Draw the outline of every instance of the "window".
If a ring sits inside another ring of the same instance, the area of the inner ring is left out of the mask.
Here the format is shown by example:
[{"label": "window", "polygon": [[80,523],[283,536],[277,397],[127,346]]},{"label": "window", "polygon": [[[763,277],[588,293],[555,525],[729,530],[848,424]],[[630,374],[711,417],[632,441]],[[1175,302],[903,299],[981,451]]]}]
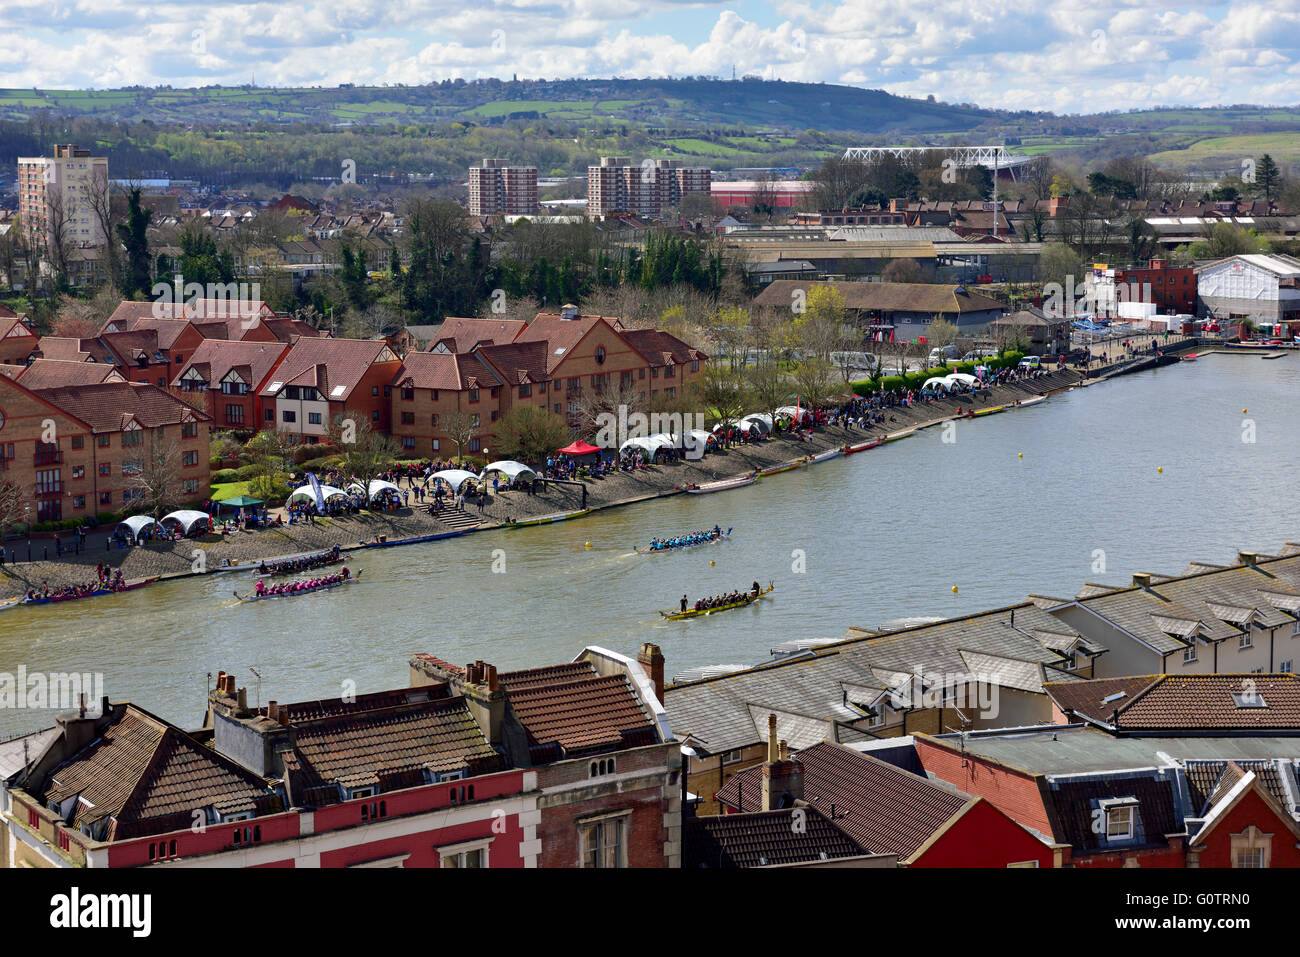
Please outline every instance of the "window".
[{"label": "window", "polygon": [[469,389],[469,402],[479,402],[479,389]]},{"label": "window", "polygon": [[74,509],[84,509],[86,504],[86,497],[82,495],[80,496],[74,496],[73,503]]},{"label": "window", "polygon": [[199,479],[185,479],[182,484],[182,490],[184,494],[196,494],[199,489]]},{"label": "window", "polygon": [[199,453],[194,450],[183,452],[182,457],[182,465],[188,467],[197,465]]},{"label": "window", "polygon": [[491,387],[490,394],[492,398],[499,398],[500,387]]},{"label": "window", "polygon": [[111,443],[111,435],[107,434],[104,434],[97,436],[97,446],[103,448],[109,447]]},{"label": "window", "polygon": [[112,470],[111,463],[107,462],[104,462],[99,464],[98,472],[100,476],[106,477],[111,476]]},{"label": "window", "polygon": [[1262,832],[1252,824],[1239,834],[1231,835],[1232,868],[1269,868],[1271,863],[1272,834]]},{"label": "window", "polygon": [[455,845],[438,849],[442,868],[486,868],[488,864],[488,856],[489,842],[476,842],[472,844]]},{"label": "window", "polygon": [[1036,859],[1027,861],[1008,863],[1006,868],[1039,868],[1039,863]]},{"label": "window", "polygon": [[415,416],[414,412],[404,411],[401,414],[401,423],[404,425],[414,425],[415,421]]},{"label": "window", "polygon": [[1286,659],[1279,664],[1279,671],[1285,673],[1289,673],[1293,672],[1293,659]]},{"label": "window", "polygon": [[625,828],[626,812],[618,816],[605,818],[579,825],[583,858],[582,863],[583,868],[615,868],[626,867]]},{"label": "window", "polygon": [[490,416],[490,421],[495,422],[499,419],[499,411],[493,410]]},{"label": "window", "polygon": [[105,491],[100,493],[99,502],[102,505],[112,505],[112,495],[111,491]]},{"label": "window", "polygon": [[198,436],[198,424],[195,422],[188,422],[182,424],[181,434],[183,438],[194,438]]},{"label": "window", "polygon": [[1183,656],[1184,663],[1193,663],[1197,661],[1197,649],[1195,643],[1193,642],[1184,649]]},{"label": "window", "polygon": [[376,384],[376,386],[372,386],[372,396],[379,397],[379,388]]},{"label": "window", "polygon": [[286,423],[292,423],[296,422],[296,412],[292,410],[283,410],[282,421]]},{"label": "window", "polygon": [[414,388],[404,387],[401,390],[401,399],[404,401],[414,401]]},{"label": "window", "polygon": [[122,439],[122,447],[129,447],[141,445],[143,441],[143,429],[132,429],[123,432]]},{"label": "window", "polygon": [[225,418],[227,424],[242,424],[244,420],[244,409],[242,405],[236,404],[227,404],[225,408]]},{"label": "window", "polygon": [[479,438],[475,438],[470,440],[470,452],[477,452],[481,451],[481,442]]},{"label": "window", "polygon": [[1113,806],[1106,809],[1106,836],[1108,841],[1118,841],[1131,840],[1134,836],[1134,805]]},{"label": "window", "polygon": [[638,370],[638,378],[644,380],[646,376],[646,369],[643,367]]},{"label": "window", "polygon": [[480,416],[477,412],[471,415],[470,420],[471,427],[477,428],[480,424]]},{"label": "window", "polygon": [[1300,636],[1300,619],[1296,619],[1298,620],[1293,623],[1292,630],[1292,636]]},{"label": "window", "polygon": [[[690,364],[690,371],[693,373],[699,371],[699,360],[692,360]],[[1036,867],[1036,861],[1035,864]]]},{"label": "window", "polygon": [[74,466],[72,470],[72,479],[84,479],[85,475],[85,466]]},{"label": "window", "polygon": [[737,749],[728,752],[722,756],[722,762],[725,764],[735,763],[743,760],[743,749]]},{"label": "window", "polygon": [[322,413],[316,412],[308,412],[308,424],[318,426],[322,425]]},{"label": "window", "polygon": [[415,440],[413,436],[402,436],[402,445],[405,450],[414,450],[415,446]]},{"label": "window", "polygon": [[440,448],[440,439],[432,439],[432,451],[437,452]]},{"label": "window", "polygon": [[[74,449],[84,449],[84,441],[85,437],[81,435],[76,435],[71,437],[71,447]],[[1300,622],[1296,623],[1300,625]]]},{"label": "window", "polygon": [[591,761],[589,768],[589,777],[598,777],[616,773],[615,757],[609,757]]},{"label": "window", "polygon": [[525,383],[520,385],[518,388],[518,394],[520,398],[523,398],[531,396],[532,389],[530,384]]},{"label": "window", "polygon": [[1248,649],[1252,647],[1252,636],[1248,625],[1247,628],[1239,637],[1239,649]]},{"label": "window", "polygon": [[372,410],[371,414],[371,418],[373,422],[378,422],[380,418],[380,414],[378,410]]},{"label": "window", "polygon": [[436,414],[431,414],[431,426],[435,428],[438,427],[439,421],[439,416]]},{"label": "window", "polygon": [[264,420],[268,422],[274,422],[274,410],[270,408],[266,408],[264,415]]}]

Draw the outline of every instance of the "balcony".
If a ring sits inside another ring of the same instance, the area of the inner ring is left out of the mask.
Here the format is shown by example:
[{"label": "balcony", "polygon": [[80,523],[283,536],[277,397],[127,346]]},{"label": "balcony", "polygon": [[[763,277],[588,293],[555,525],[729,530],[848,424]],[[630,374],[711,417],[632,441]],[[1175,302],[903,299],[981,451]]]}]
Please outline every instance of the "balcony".
[{"label": "balcony", "polygon": [[61,481],[37,486],[35,491],[37,499],[45,499],[57,497],[61,495],[63,490]]}]

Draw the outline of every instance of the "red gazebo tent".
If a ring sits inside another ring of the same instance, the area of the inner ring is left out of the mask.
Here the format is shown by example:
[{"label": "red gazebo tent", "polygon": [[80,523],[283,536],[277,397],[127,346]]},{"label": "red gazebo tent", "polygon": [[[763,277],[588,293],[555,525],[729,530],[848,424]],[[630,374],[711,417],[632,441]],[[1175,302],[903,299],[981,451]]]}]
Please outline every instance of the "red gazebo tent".
[{"label": "red gazebo tent", "polygon": [[600,448],[589,444],[581,440],[577,440],[568,446],[559,450],[560,453],[572,456],[580,456],[593,454],[601,452]]}]

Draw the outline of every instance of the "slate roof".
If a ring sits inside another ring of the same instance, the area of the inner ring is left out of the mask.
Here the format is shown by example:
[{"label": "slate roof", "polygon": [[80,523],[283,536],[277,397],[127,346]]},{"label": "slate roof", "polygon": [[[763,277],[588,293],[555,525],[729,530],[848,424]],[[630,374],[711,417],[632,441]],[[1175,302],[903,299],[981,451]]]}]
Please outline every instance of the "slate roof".
[{"label": "slate roof", "polygon": [[526,733],[533,761],[539,763],[564,757],[653,744],[660,740],[657,726],[646,712],[632,685],[624,674],[600,676],[590,662],[583,661],[499,674],[499,685],[505,690],[508,709]]},{"label": "slate roof", "polygon": [[543,382],[551,379],[547,368],[548,344],[542,341],[480,346],[473,354],[496,371],[502,380],[512,385]]},{"label": "slate roof", "polygon": [[[1058,842],[1071,844],[1075,855],[1101,851],[1128,851],[1167,844],[1166,835],[1182,833],[1185,827],[1177,812],[1173,781],[1149,771],[1123,775],[1108,775],[1091,778],[1061,778],[1043,782],[1040,789],[1053,836]],[[1095,827],[1096,813],[1101,807],[1099,801],[1130,797],[1137,800],[1136,841],[1118,845],[1108,845],[1103,834]]]},{"label": "slate roof", "polygon": [[96,433],[120,431],[132,418],[146,429],[178,424],[187,420],[207,421],[211,417],[156,386],[123,382],[106,382],[101,384],[39,390],[37,394],[43,399],[90,424]]},{"label": "slate roof", "polygon": [[629,329],[621,333],[624,340],[653,366],[666,366],[670,359],[673,364],[678,365],[693,361],[707,360],[708,356],[670,333],[655,329]]},{"label": "slate roof", "polygon": [[814,808],[802,808],[698,817],[686,820],[684,830],[683,867],[730,869],[784,865],[860,856],[869,853]]},{"label": "slate roof", "polygon": [[[192,326],[187,319],[153,318],[147,308],[143,316],[115,322],[111,316],[106,326],[115,323],[121,332],[131,332],[154,333],[158,346],[165,349],[171,349],[176,339]],[[152,304],[125,303],[122,305],[138,305],[151,306]]]},{"label": "slate roof", "polygon": [[[1293,674],[1212,674],[1162,675],[1081,682],[1060,688],[1049,684],[1048,692],[1060,705],[1067,701],[1072,711],[1110,725],[1113,709],[1118,711],[1119,729],[1126,731],[1162,731],[1169,732],[1197,730],[1271,732],[1289,730],[1300,732],[1300,678]],[[1101,698],[1124,691],[1126,697],[1105,704]],[[1253,697],[1262,707],[1241,706],[1239,699],[1249,704]]]},{"label": "slate roof", "polygon": [[46,806],[78,797],[68,823],[78,829],[110,818],[103,840],[125,839],[190,826],[194,809],[213,806],[222,813],[278,810],[278,800],[266,782],[168,723],[129,703],[95,740],[47,775],[38,792]]},{"label": "slate roof", "polygon": [[[1280,807],[1295,815],[1297,808],[1297,790],[1296,768],[1293,762],[1274,760],[1238,760],[1187,761],[1185,767],[1193,816],[1203,817],[1222,794],[1226,785],[1240,780],[1241,772],[1254,772],[1261,785]],[[1234,764],[1238,771],[1230,770]]]},{"label": "slate roof", "polygon": [[82,362],[87,361],[103,362],[113,365],[119,364],[119,360],[107,346],[95,338],[49,337],[41,337],[33,354],[43,358]]},{"label": "slate roof", "polygon": [[[976,801],[972,796],[945,787],[867,755],[834,744],[820,743],[799,751],[796,756],[803,766],[804,800],[828,817],[834,804],[834,823],[870,853],[896,853],[902,863],[914,855],[934,834]],[[755,766],[734,774],[717,794],[718,800],[730,807],[759,808],[761,803],[762,766]]]},{"label": "slate roof", "polygon": [[[862,700],[898,683],[919,668],[926,674],[942,678],[950,686],[972,671],[963,655],[987,655],[1033,664],[1062,662],[1062,654],[1047,648],[1033,637],[1034,629],[1059,628],[1061,623],[1029,602],[1025,604],[869,636],[855,629],[842,641],[813,649],[805,656],[688,683],[669,685],[664,694],[673,729],[695,736],[712,755],[759,742],[750,706],[770,711],[800,715],[822,721],[859,722],[865,718]],[[1012,679],[1010,666],[1002,662],[996,670],[1006,673],[1013,688],[1025,684],[1027,671],[1020,669]]]}]

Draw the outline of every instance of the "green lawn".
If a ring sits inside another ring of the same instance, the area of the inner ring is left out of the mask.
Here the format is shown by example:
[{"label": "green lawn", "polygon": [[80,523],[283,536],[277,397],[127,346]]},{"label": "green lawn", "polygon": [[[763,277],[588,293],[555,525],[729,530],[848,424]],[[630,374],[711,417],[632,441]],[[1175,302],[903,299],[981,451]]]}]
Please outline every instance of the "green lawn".
[{"label": "green lawn", "polygon": [[1148,158],[1158,166],[1185,168],[1193,166],[1224,164],[1237,167],[1244,158],[1256,159],[1267,152],[1280,164],[1300,162],[1300,132],[1275,132],[1270,133],[1215,137],[1200,140],[1183,149],[1169,150],[1153,154]]}]

